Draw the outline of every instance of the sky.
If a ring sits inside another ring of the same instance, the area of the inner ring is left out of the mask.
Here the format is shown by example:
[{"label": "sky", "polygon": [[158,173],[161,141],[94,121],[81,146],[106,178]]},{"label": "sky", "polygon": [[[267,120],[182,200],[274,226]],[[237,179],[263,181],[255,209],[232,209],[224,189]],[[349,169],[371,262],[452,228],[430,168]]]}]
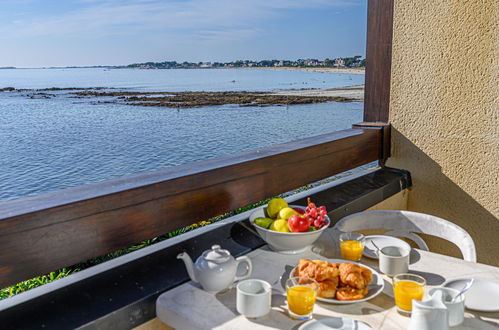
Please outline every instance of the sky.
[{"label": "sky", "polygon": [[317,58],[318,59],[365,55],[367,0],[59,0],[0,0],[0,66],[31,67],[109,65],[121,65],[151,61],[227,62],[240,59],[244,60]]}]

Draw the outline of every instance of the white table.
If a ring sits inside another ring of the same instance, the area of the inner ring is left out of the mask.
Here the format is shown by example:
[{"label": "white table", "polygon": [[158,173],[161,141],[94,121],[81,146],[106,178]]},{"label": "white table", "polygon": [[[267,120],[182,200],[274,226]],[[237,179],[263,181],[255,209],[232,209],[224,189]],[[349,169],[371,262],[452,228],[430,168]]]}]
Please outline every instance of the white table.
[{"label": "white table", "polygon": [[[302,322],[293,320],[288,317],[285,298],[282,287],[280,277],[285,277],[301,258],[321,259],[328,258],[340,258],[337,240],[338,232],[329,228],[309,251],[299,255],[287,255],[274,252],[265,246],[248,254],[253,263],[253,273],[251,277],[266,280],[273,285],[272,310],[268,315],[258,319],[248,319],[237,313],[235,303],[235,288],[215,295],[203,291],[198,284],[191,282],[186,283],[161,295],[157,302],[157,317],[172,328],[180,329],[297,329]],[[383,275],[385,286],[383,293],[366,302],[344,305],[339,305],[317,302],[314,311],[314,318],[333,316],[347,317],[365,322],[375,329],[406,329],[410,319],[398,313],[394,303],[391,279]],[[410,272],[420,272],[427,280],[428,287],[438,286],[447,280],[464,277],[473,277],[491,280],[499,283],[499,268],[482,264],[468,262],[439,254],[412,249]],[[451,329],[499,329],[499,312],[485,313],[466,310],[464,324]],[[376,259],[363,258],[360,262],[370,266],[379,271]]]}]

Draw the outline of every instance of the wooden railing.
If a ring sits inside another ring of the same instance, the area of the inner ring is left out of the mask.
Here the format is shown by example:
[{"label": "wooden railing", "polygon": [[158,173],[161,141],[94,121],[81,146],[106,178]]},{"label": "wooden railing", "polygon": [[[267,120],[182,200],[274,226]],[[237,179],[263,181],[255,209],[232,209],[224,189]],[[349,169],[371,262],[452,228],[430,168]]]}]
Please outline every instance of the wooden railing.
[{"label": "wooden railing", "polygon": [[278,194],[382,158],[383,154],[383,128],[354,128],[261,149],[179,166],[95,184],[73,188],[0,204],[0,288],[14,283],[126,247],[138,242],[158,236],[198,221],[228,212]]}]

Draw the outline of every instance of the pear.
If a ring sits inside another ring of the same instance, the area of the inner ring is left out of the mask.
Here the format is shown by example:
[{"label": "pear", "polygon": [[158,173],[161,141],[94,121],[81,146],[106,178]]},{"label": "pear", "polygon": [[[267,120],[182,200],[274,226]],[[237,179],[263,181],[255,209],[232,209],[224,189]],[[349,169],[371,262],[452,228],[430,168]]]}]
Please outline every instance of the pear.
[{"label": "pear", "polygon": [[268,229],[273,222],[274,220],[267,218],[259,217],[254,220],[254,224],[255,224],[263,228]]},{"label": "pear", "polygon": [[274,198],[269,201],[267,208],[267,213],[269,217],[275,219],[278,215],[281,209],[288,207],[287,203],[284,199],[280,198]]},{"label": "pear", "polygon": [[298,215],[298,212],[291,208],[287,207],[285,207],[279,211],[279,213],[278,217],[281,219],[287,220],[293,215]]}]

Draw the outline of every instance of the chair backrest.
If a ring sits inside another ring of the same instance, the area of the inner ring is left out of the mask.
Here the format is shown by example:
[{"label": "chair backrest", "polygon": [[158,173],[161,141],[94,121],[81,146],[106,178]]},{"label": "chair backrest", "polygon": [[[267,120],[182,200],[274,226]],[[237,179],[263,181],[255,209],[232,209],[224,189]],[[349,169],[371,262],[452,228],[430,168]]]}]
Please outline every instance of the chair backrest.
[{"label": "chair backrest", "polygon": [[464,260],[469,261],[476,262],[476,251],[474,242],[472,238],[464,229],[457,225],[444,219],[434,216],[426,214],[408,211],[396,211],[389,210],[385,211],[367,211],[353,214],[343,218],[335,224],[334,228],[343,232],[370,229],[386,229],[391,231],[385,234],[393,236],[399,236],[406,237],[411,239],[422,248],[427,250],[426,243],[418,236],[413,233],[421,233],[436,236],[448,240],[457,246],[461,251]]}]

